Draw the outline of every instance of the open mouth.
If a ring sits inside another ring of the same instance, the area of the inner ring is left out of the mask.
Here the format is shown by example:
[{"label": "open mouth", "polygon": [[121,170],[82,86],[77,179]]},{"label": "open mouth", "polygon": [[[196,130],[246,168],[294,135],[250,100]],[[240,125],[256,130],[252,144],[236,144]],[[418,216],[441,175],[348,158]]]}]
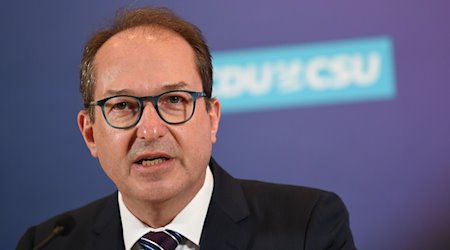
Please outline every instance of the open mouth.
[{"label": "open mouth", "polygon": [[147,159],[142,159],[138,161],[136,162],[144,166],[152,166],[156,165],[161,164],[168,160],[168,158],[164,157],[159,157],[155,158]]}]

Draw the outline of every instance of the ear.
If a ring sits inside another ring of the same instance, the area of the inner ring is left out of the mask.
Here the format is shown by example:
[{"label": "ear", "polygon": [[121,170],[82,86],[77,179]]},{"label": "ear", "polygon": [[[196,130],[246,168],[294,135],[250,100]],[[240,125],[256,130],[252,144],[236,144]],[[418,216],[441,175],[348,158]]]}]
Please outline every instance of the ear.
[{"label": "ear", "polygon": [[77,119],[78,125],[81,133],[85,142],[93,157],[97,157],[97,153],[96,146],[93,133],[93,124],[90,118],[87,110],[81,110],[78,114]]},{"label": "ear", "polygon": [[213,144],[217,141],[217,136],[221,114],[221,109],[219,100],[216,98],[212,98],[210,101],[210,107],[209,112],[211,131],[211,140]]}]

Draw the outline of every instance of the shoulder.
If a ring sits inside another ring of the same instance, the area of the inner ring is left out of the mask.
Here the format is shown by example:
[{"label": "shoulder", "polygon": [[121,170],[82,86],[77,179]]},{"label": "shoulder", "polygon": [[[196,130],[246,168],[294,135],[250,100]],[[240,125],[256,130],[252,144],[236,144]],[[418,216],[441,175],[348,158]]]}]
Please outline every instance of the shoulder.
[{"label": "shoulder", "polygon": [[37,224],[37,228],[47,227],[48,226],[53,227],[55,222],[63,216],[69,215],[73,217],[76,221],[78,227],[83,227],[87,225],[92,225],[94,220],[98,219],[99,215],[109,211],[112,214],[116,209],[118,212],[117,191],[115,193],[99,199],[91,202],[83,206],[63,213],[53,217],[38,225]]},{"label": "shoulder", "polygon": [[257,226],[263,228],[273,231],[285,232],[287,227],[291,231],[295,231],[304,238],[304,244],[306,249],[354,249],[353,239],[349,224],[349,217],[348,212],[343,202],[339,196],[332,192],[308,187],[269,183],[258,181],[242,180],[238,180],[241,186],[247,201],[249,208]]},{"label": "shoulder", "polygon": [[[355,249],[352,235],[349,225],[349,218],[347,210],[343,202],[335,193],[308,187],[269,183],[259,181],[235,179],[223,170],[213,159],[210,163],[214,177],[213,203],[217,205],[211,214],[226,214],[237,223],[245,224],[252,229],[245,229],[251,233],[253,249],[267,249],[267,247],[289,249]],[[209,223],[215,227],[220,219]],[[278,242],[284,242],[282,247],[278,246]]]},{"label": "shoulder", "polygon": [[282,184],[269,183],[260,181],[248,180],[238,180],[241,186],[249,206],[253,210],[261,212],[271,213],[273,211],[286,211],[290,215],[299,216],[307,218],[311,215],[318,206],[326,205],[327,206],[335,204],[338,205],[335,209],[346,211],[342,201],[335,193],[319,189],[307,187]]},{"label": "shoulder", "polygon": [[269,194],[275,194],[296,195],[300,195],[310,197],[314,197],[329,193],[329,192],[320,189],[302,186],[295,185],[281,184],[267,182],[254,180],[247,180],[237,179],[237,180],[245,191],[249,193],[256,194],[264,192],[269,192]]},{"label": "shoulder", "polygon": [[314,188],[282,184],[269,183],[261,181],[236,179],[230,175],[224,170],[212,159],[210,163],[214,177],[215,189],[212,197],[227,210],[233,210],[238,205],[244,210],[244,206],[248,208],[250,213],[254,214],[256,218],[261,218],[264,220],[285,221],[284,217],[290,217],[289,222],[292,222],[293,217],[301,221],[301,225],[305,225],[307,221],[314,213],[316,209],[326,204],[331,204],[333,208],[346,213],[346,210],[341,199],[334,193]]},{"label": "shoulder", "polygon": [[79,208],[71,210],[55,216],[37,225],[30,227],[21,238],[17,246],[17,249],[29,249],[43,241],[46,237],[50,235],[56,223],[61,220],[61,218],[69,216],[74,219],[75,223],[69,237],[60,237],[54,241],[68,241],[75,242],[80,240],[79,244],[84,241],[95,228],[96,227],[102,227],[102,219],[106,224],[114,214],[118,214],[117,193],[115,193],[92,202]]}]

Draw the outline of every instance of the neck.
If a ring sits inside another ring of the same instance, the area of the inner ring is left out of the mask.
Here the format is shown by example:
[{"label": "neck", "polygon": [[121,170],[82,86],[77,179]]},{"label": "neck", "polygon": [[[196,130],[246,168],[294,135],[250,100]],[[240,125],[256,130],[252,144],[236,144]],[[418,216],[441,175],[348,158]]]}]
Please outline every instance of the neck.
[{"label": "neck", "polygon": [[124,204],[133,215],[147,225],[153,228],[158,228],[163,227],[170,223],[176,216],[188,203],[181,205],[177,203],[172,204],[172,201],[161,202],[161,203],[127,200],[124,196]]},{"label": "neck", "polygon": [[205,175],[202,178],[203,181],[197,183],[194,187],[187,191],[170,198],[166,200],[156,200],[140,199],[136,199],[132,197],[131,198],[126,195],[122,194],[123,203],[132,214],[141,221],[147,225],[153,228],[158,228],[163,227],[170,223],[191,201],[200,190],[204,183]]}]

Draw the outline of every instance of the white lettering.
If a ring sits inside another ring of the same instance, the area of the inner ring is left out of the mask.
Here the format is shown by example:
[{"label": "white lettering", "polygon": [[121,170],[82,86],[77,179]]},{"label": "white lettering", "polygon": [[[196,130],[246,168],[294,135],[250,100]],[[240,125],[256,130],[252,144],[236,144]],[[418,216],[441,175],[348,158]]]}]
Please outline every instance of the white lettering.
[{"label": "white lettering", "polygon": [[330,84],[332,84],[332,80],[330,77],[330,73],[328,70],[328,59],[325,57],[318,57],[313,59],[307,64],[306,71],[306,81],[309,86],[313,89],[317,91],[322,91],[327,89]]},{"label": "white lettering", "polygon": [[272,67],[275,73],[276,78],[275,79],[275,84],[278,84],[278,89],[282,94],[296,92],[301,91],[303,87],[300,80],[300,76],[302,72],[302,63],[298,60],[293,60],[289,62],[279,61],[273,64]]},{"label": "white lettering", "polygon": [[215,80],[215,85],[214,92],[215,90],[215,95],[219,96],[223,98],[235,98],[241,96],[243,93],[245,85],[245,82],[242,82],[242,71],[240,67],[236,65],[229,65],[215,70],[214,74]]},{"label": "white lettering", "polygon": [[215,68],[215,94],[223,98],[236,98],[247,94],[251,96],[259,96],[266,95],[275,90],[281,94],[288,94],[303,91],[307,88],[313,91],[340,90],[351,86],[364,87],[370,86],[376,83],[380,76],[381,72],[381,55],[376,52],[371,52],[367,54],[360,53],[348,54],[339,54],[332,56],[318,56],[305,61],[299,59],[268,61],[261,63],[251,63],[244,66],[236,65],[228,65],[221,67]]},{"label": "white lettering", "polygon": [[[381,67],[381,58],[380,54],[375,52],[371,52],[368,57],[367,67],[364,67],[364,60],[363,55],[359,54],[357,59],[353,62],[353,71],[352,73],[355,84],[361,86],[367,86],[371,85],[377,81],[380,75]],[[366,72],[364,72],[364,68],[368,68]]]},{"label": "white lettering", "polygon": [[251,95],[258,96],[263,95],[269,93],[271,87],[272,81],[272,69],[269,63],[264,63],[259,71],[257,66],[253,64],[249,65],[245,68],[245,73],[242,77],[244,81],[247,85],[246,84],[247,89]]},{"label": "white lettering", "polygon": [[329,65],[330,71],[332,72],[334,77],[330,84],[330,88],[338,89],[342,89],[349,86],[352,80],[352,72],[351,74],[352,66],[352,57],[348,55],[342,54],[343,55],[338,55],[331,59],[330,58]]}]

